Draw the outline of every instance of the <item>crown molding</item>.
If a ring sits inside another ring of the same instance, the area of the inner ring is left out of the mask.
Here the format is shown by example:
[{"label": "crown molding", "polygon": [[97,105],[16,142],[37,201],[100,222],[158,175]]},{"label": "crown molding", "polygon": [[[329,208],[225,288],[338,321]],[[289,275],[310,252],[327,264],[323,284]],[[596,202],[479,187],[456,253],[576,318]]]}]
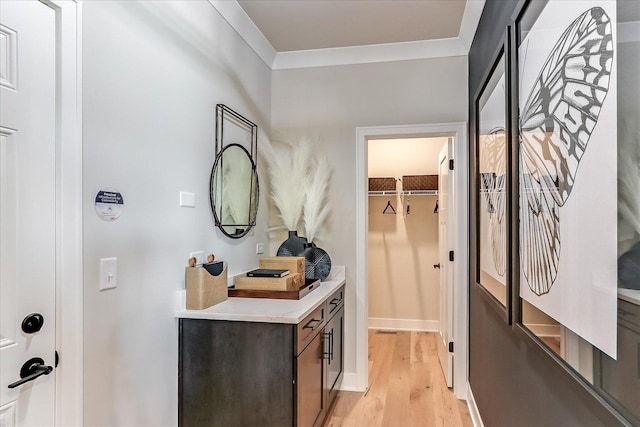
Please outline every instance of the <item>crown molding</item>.
[{"label": "crown molding", "polygon": [[237,1],[221,0],[207,0],[240,36],[255,52],[269,68],[271,68],[277,53],[270,43],[242,8]]},{"label": "crown molding", "polygon": [[241,37],[272,70],[276,70],[384,62],[435,58],[467,55],[474,37],[477,26],[486,0],[467,0],[458,37],[453,38],[348,47],[282,52],[277,52],[263,35],[236,0],[207,0]]},{"label": "crown molding", "polygon": [[466,48],[467,54],[469,51],[475,35],[475,33],[485,4],[485,0],[467,0],[458,37]]},{"label": "crown molding", "polygon": [[271,69],[275,70],[359,64],[411,60],[467,55],[468,52],[458,38],[443,39],[373,45],[285,52],[277,53]]}]

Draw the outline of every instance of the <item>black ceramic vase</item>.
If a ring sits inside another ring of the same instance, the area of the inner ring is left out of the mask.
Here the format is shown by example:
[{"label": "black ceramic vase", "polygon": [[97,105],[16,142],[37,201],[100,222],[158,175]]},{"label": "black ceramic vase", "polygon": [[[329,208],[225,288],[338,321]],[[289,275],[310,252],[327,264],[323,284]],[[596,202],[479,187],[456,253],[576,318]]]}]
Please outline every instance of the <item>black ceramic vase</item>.
[{"label": "black ceramic vase", "polygon": [[305,279],[317,279],[324,281],[329,275],[331,268],[331,260],[327,252],[316,246],[313,242],[305,243],[304,255],[305,259]]},{"label": "black ceramic vase", "polygon": [[289,235],[288,239],[283,242],[280,246],[277,251],[277,256],[302,256],[305,249],[305,244],[307,243],[307,239],[303,237],[298,236],[297,231],[293,230],[289,230]]}]

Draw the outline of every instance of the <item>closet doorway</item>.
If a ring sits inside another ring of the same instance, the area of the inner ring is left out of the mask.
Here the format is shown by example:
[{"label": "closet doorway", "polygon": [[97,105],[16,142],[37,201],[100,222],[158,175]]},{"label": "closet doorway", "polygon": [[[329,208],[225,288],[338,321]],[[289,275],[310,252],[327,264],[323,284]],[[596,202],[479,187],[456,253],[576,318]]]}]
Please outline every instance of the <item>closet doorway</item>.
[{"label": "closet doorway", "polygon": [[[465,399],[467,386],[467,287],[466,283],[468,227],[467,215],[466,130],[465,124],[365,128],[358,128],[358,209],[356,293],[356,389],[364,390],[367,386],[368,329],[432,331],[438,333],[445,376],[459,399]],[[439,179],[446,179],[453,217],[443,223],[442,206],[437,187]],[[448,159],[453,156],[458,164],[450,172]],[[442,160],[447,164],[445,178],[440,178]],[[457,262],[449,261],[449,250],[457,254]],[[442,277],[445,282],[448,274],[450,286],[440,287]]]},{"label": "closet doorway", "polygon": [[449,316],[451,299],[449,289],[452,285],[452,279],[449,275],[448,251],[452,244],[449,238],[448,217],[450,212],[448,195],[449,161],[448,148],[451,144],[452,137],[417,137],[398,139],[377,139],[368,141],[368,221],[368,308],[370,329],[390,331],[418,331],[438,333],[438,352],[448,388],[452,386],[452,352],[448,351],[450,320]]}]

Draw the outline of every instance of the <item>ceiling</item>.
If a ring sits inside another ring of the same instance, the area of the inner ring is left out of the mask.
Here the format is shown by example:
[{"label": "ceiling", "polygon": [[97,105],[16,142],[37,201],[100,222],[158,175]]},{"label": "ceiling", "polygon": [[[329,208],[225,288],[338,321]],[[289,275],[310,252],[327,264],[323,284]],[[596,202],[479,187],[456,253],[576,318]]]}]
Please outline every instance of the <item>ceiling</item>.
[{"label": "ceiling", "polygon": [[272,70],[435,58],[467,55],[486,0],[208,0],[266,64]]},{"label": "ceiling", "polygon": [[441,39],[455,38],[459,34],[466,3],[466,0],[307,0],[238,0],[239,4],[253,22],[277,52],[283,52],[371,45]]}]

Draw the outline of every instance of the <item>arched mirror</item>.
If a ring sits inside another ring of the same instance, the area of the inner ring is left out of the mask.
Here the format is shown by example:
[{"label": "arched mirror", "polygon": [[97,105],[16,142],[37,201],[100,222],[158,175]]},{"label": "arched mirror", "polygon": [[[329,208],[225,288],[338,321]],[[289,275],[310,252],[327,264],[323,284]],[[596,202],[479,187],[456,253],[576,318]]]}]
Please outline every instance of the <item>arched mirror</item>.
[{"label": "arched mirror", "polygon": [[258,177],[256,168],[257,148],[257,126],[233,110],[219,103],[216,109],[216,155],[210,178],[210,202],[216,226],[227,236],[231,238],[239,238],[245,236],[256,223],[259,195]]},{"label": "arched mirror", "polygon": [[228,144],[217,156],[212,172],[210,183],[211,187],[210,192],[211,205],[214,215],[216,224],[226,236],[233,238],[238,238],[247,234],[251,227],[255,225],[258,203],[258,178],[255,164],[246,149],[238,144]]}]

